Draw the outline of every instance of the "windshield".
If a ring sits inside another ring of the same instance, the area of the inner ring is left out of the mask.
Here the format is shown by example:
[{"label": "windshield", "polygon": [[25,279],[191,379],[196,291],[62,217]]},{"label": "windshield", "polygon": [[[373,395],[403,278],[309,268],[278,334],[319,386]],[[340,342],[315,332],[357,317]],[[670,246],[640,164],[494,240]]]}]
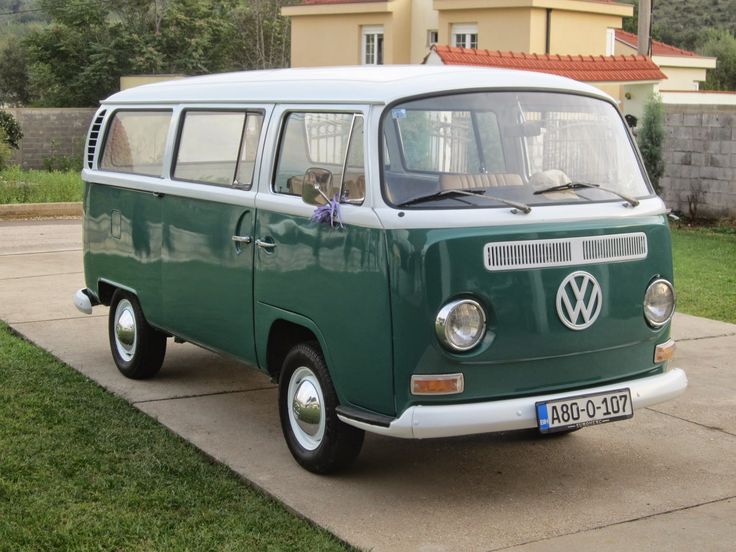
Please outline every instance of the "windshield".
[{"label": "windshield", "polygon": [[[598,99],[570,94],[543,92],[481,92],[428,98],[406,102],[388,109],[383,116],[383,182],[385,197],[391,205],[421,208],[505,207],[478,196],[484,194],[529,205],[620,201],[612,191],[634,198],[650,196],[651,192],[643,176],[623,121],[613,105]],[[572,183],[592,184],[602,188],[575,186],[554,190],[547,189]],[[474,194],[447,194],[448,190],[467,190]]]}]

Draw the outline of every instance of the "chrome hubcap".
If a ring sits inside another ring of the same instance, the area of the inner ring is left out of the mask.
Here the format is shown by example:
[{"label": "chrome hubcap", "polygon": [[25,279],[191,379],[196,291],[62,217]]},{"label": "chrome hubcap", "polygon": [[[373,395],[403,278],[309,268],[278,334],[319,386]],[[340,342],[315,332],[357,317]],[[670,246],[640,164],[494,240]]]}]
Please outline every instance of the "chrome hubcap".
[{"label": "chrome hubcap", "polygon": [[299,444],[307,450],[314,450],[319,446],[324,435],[325,429],[325,418],[323,410],[324,400],[321,388],[315,374],[308,367],[300,367],[293,373],[289,383],[288,395],[289,417],[291,428]]},{"label": "chrome hubcap", "polygon": [[116,349],[123,360],[127,362],[131,360],[134,356],[137,342],[137,331],[134,311],[131,303],[126,299],[122,299],[118,304],[116,308],[114,322],[114,333]]}]

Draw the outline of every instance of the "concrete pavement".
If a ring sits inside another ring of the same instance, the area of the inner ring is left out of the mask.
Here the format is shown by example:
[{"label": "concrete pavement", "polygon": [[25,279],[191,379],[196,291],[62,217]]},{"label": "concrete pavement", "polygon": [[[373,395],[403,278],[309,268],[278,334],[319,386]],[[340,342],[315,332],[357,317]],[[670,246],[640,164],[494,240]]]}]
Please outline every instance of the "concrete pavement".
[{"label": "concrete pavement", "polygon": [[296,511],[358,547],[376,550],[506,550],[522,551],[595,549],[600,550],[733,550],[736,542],[736,360],[736,325],[677,314],[673,332],[680,343],[675,364],[686,369],[690,379],[689,392],[675,401],[637,412],[632,420],[591,428],[561,438],[541,439],[529,434],[490,435],[426,441],[405,441],[369,435],[355,467],[337,477],[319,477],[300,469],[289,454],[279,428],[275,388],[262,373],[192,346],[171,343],[160,376],[145,383],[125,379],[115,370],[107,344],[106,309],[97,307],[91,317],[77,312],[71,304],[72,293],[83,285],[80,221],[58,221],[0,223],[0,318],[9,322],[17,331],[148,414]]}]

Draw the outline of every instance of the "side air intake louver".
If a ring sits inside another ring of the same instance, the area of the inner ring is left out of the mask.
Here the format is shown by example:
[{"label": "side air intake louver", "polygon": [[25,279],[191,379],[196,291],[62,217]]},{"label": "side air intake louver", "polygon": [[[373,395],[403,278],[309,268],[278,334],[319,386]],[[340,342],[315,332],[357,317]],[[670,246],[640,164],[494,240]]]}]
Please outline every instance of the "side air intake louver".
[{"label": "side air intake louver", "polygon": [[87,147],[87,166],[91,169],[93,165],[94,156],[99,137],[101,127],[106,111],[101,111],[95,119],[91,127]]}]

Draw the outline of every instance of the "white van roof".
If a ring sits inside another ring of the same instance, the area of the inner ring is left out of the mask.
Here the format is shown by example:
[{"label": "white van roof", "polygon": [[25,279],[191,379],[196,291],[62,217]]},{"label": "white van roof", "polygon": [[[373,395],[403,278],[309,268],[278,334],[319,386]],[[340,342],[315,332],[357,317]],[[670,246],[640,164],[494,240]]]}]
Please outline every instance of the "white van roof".
[{"label": "white van roof", "polygon": [[442,91],[485,89],[540,89],[578,92],[610,99],[607,95],[592,86],[559,76],[527,71],[473,67],[469,66],[392,65],[388,66],[367,66],[283,69],[216,74],[163,82],[140,86],[117,93],[104,100],[101,104],[222,103],[361,103],[386,104],[407,97]]}]

